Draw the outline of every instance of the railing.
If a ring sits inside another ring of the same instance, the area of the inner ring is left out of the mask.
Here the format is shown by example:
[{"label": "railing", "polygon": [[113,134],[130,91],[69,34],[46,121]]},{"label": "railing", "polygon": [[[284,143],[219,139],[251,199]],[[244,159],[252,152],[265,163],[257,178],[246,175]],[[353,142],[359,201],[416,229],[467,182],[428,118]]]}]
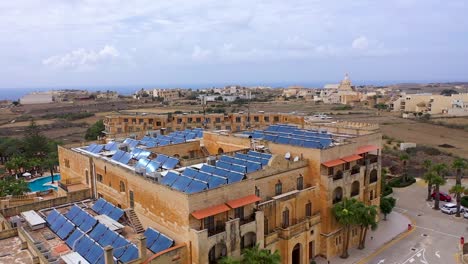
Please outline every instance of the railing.
[{"label": "railing", "polygon": [[244,218],[240,219],[240,223],[238,224],[242,225],[255,221],[255,214],[253,214],[249,216]]},{"label": "railing", "polygon": [[212,229],[208,229],[208,237],[210,237],[226,231],[225,225],[219,225]]},{"label": "railing", "polygon": [[278,237],[284,239],[288,239],[293,237],[298,234],[306,231],[312,226],[320,222],[320,216],[321,215],[317,214],[310,217],[307,217],[303,219],[297,220],[298,219],[293,219],[294,224],[289,226],[290,227],[283,228],[279,228],[277,229],[278,235]]},{"label": "railing", "polygon": [[343,173],[341,172],[342,173],[338,173],[334,175],[333,176],[333,181],[339,180],[343,178]]}]

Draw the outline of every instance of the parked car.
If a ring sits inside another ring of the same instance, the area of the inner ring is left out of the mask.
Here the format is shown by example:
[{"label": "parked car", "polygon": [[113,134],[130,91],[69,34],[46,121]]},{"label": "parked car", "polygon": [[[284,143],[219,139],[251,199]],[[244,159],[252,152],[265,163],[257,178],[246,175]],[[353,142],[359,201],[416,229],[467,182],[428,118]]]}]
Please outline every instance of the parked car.
[{"label": "parked car", "polygon": [[[441,201],[450,202],[452,201],[452,197],[448,194],[443,192],[439,192],[439,200]],[[433,192],[431,196],[434,200],[436,196],[436,192]]]},{"label": "parked car", "polygon": [[465,210],[464,214],[463,215],[464,218],[468,219],[468,210]]},{"label": "parked car", "polygon": [[[455,214],[457,211],[457,204],[451,203],[447,203],[441,207],[441,211],[444,213],[449,214]],[[465,208],[461,206],[460,207],[460,211],[462,214],[465,210]]]}]

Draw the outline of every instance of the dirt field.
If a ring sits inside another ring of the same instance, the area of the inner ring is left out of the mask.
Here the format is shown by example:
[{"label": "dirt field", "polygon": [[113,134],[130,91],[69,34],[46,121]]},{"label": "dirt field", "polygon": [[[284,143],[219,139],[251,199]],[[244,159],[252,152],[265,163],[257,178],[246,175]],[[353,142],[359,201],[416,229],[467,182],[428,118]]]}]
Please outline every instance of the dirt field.
[{"label": "dirt field", "polygon": [[457,117],[455,118],[437,118],[431,119],[432,121],[437,122],[441,122],[445,124],[449,124],[462,125],[468,126],[468,117]]}]

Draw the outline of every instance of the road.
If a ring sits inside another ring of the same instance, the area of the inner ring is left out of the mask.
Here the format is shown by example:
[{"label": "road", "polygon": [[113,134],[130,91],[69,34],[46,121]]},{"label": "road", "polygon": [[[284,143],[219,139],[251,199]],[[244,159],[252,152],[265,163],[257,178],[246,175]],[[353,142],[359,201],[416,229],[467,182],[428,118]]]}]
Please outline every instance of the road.
[{"label": "road", "polygon": [[[433,202],[425,202],[427,188],[422,180],[406,188],[400,189],[394,188],[394,196],[397,200],[396,210],[405,214],[411,218],[416,222],[416,228],[412,233],[396,243],[394,243],[374,257],[369,263],[374,264],[414,264],[418,263],[433,264],[442,263],[446,264],[453,263],[459,263],[457,255],[461,235],[468,239],[468,219],[461,218],[457,218],[432,209]],[[449,180],[446,185],[441,187],[441,191],[447,191],[454,184],[454,180]],[[462,183],[467,184],[468,180]],[[441,206],[445,203],[441,202]]]}]

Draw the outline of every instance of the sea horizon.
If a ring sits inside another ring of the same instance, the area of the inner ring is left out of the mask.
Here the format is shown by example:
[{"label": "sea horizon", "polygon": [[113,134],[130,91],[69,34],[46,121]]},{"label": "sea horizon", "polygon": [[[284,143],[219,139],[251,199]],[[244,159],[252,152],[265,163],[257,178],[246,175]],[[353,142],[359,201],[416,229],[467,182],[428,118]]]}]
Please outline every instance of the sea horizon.
[{"label": "sea horizon", "polygon": [[[18,100],[25,95],[34,92],[41,92],[57,90],[75,89],[76,90],[85,90],[93,92],[98,91],[115,91],[123,95],[130,95],[141,89],[149,89],[156,88],[167,89],[171,88],[188,89],[202,89],[219,87],[223,87],[231,85],[238,85],[250,87],[259,86],[265,86],[275,88],[285,88],[289,86],[302,86],[306,88],[322,88],[327,84],[337,84],[340,82],[326,81],[304,82],[297,81],[297,82],[292,81],[290,82],[254,83],[239,83],[235,84],[231,83],[193,84],[177,84],[155,85],[115,85],[89,86],[85,85],[81,86],[66,86],[34,87],[8,87],[0,88],[0,100]],[[447,83],[462,83],[463,81],[412,81],[358,81],[353,81],[353,85],[359,86],[364,85],[384,86],[388,85],[405,84]]]}]

